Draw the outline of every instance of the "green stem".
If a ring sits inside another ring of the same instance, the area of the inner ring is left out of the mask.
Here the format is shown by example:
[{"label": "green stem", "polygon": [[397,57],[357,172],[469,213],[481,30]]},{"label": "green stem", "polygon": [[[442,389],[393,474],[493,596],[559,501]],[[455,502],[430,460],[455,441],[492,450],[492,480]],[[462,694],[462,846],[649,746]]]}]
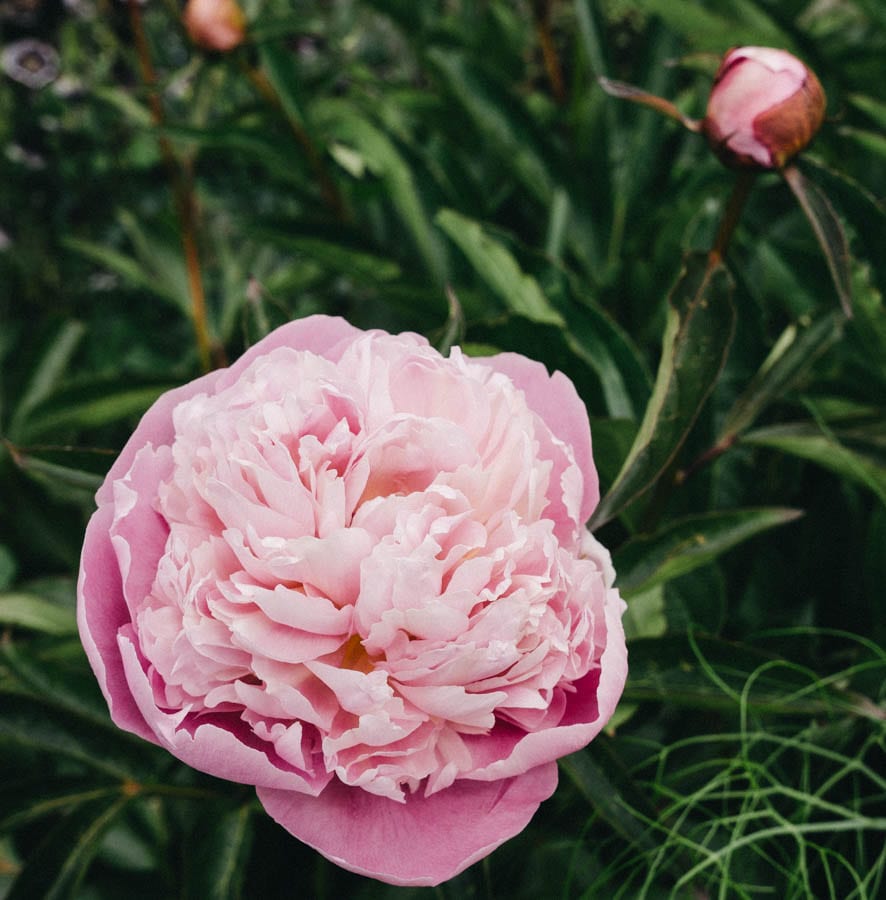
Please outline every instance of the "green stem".
[{"label": "green stem", "polygon": [[[187,162],[179,162],[168,138],[160,133],[158,143],[169,176],[180,226],[182,246],[185,261],[194,332],[202,371],[209,372],[213,365],[212,342],[210,338],[205,298],[196,233],[196,206],[191,165]],[[137,0],[129,0],[128,4],[131,26],[143,82],[148,92],[149,107],[154,125],[159,129],[164,125],[165,117],[157,85],[157,78],[144,28],[141,7]],[[221,365],[224,361],[219,352],[216,361]]]},{"label": "green stem", "polygon": [[738,176],[716,235],[714,243],[709,253],[709,268],[719,265],[725,256],[728,245],[738,223],[756,176],[756,172],[743,170],[739,172]]}]

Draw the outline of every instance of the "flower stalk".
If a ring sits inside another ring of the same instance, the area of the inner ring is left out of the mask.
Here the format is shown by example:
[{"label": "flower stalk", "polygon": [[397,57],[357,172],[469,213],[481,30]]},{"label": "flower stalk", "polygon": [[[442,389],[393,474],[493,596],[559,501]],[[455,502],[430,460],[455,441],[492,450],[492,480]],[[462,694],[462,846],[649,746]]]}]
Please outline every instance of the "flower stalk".
[{"label": "flower stalk", "polygon": [[[214,354],[209,331],[206,303],[196,235],[196,202],[194,192],[192,168],[189,161],[179,161],[168,138],[160,132],[157,139],[160,151],[168,172],[181,233],[182,248],[185,261],[194,332],[201,369],[206,373],[213,368],[213,363],[224,364],[221,353]],[[154,125],[159,129],[165,124],[165,116],[157,84],[157,77],[144,27],[141,7],[137,0],[129,0],[128,5],[131,26],[142,79],[147,91],[149,107]]]}]

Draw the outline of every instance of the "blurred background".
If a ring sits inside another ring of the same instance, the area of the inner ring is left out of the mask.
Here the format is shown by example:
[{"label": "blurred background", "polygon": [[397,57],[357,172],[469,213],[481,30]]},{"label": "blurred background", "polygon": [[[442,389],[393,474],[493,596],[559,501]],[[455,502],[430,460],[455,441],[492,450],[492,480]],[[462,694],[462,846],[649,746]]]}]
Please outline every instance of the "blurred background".
[{"label": "blurred background", "polygon": [[[886,568],[886,8],[880,0],[301,0],[242,0],[232,39],[186,27],[176,0],[0,0],[0,897],[694,897],[874,898],[884,889],[886,812],[884,699]],[[612,552],[626,601],[631,671],[623,703],[607,734],[561,764],[561,787],[524,833],[441,889],[392,888],[339,871],[267,819],[249,789],[204,777],[112,726],[76,636],[74,588],[83,533],[94,491],[141,414],[161,392],[231,360],[278,324],[316,312],[342,315],[360,327],[419,331],[444,351],[458,342],[471,354],[520,351],[572,377],[589,410],[602,489],[616,488],[592,527]],[[690,291],[689,280],[714,239],[735,181],[699,136],[648,109],[606,96],[597,77],[620,79],[670,99],[689,117],[701,117],[720,57],[742,43],[787,48],[817,73],[829,98],[825,126],[798,165],[845,229],[850,255],[839,260],[852,289],[851,317],[844,312],[814,232],[779,174],[757,177],[713,296]]]}]

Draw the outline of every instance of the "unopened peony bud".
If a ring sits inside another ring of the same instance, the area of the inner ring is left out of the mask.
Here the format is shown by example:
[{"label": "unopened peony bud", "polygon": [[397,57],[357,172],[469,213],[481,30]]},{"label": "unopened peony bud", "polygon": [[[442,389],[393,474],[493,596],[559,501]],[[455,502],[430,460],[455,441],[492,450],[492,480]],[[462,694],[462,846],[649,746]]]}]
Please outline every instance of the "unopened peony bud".
[{"label": "unopened peony bud", "polygon": [[209,50],[227,52],[241,44],[245,37],[246,23],[245,16],[235,0],[188,0],[183,17],[186,29],[191,40],[199,46]]},{"label": "unopened peony bud", "polygon": [[754,46],[731,49],[723,59],[715,78],[702,128],[711,146],[723,162],[730,167],[765,169],[781,168],[811,141],[823,121],[826,103],[825,95],[817,76],[798,59],[784,50]]}]

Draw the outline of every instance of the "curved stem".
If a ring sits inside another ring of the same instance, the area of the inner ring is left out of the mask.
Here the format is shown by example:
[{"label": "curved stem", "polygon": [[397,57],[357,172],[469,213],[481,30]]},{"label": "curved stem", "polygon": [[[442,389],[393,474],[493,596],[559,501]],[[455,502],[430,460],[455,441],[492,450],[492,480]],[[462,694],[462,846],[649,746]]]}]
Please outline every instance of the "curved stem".
[{"label": "curved stem", "polygon": [[[193,172],[189,163],[178,161],[169,138],[158,133],[158,145],[169,176],[180,226],[182,246],[186,268],[193,323],[198,354],[202,370],[207,373],[213,366],[212,343],[209,332],[205,296],[196,235],[196,205],[193,184]],[[155,128],[162,128],[165,118],[148,41],[145,33],[141,7],[137,0],[129,0],[128,5],[131,26],[143,82],[147,90],[149,107]]]}]

